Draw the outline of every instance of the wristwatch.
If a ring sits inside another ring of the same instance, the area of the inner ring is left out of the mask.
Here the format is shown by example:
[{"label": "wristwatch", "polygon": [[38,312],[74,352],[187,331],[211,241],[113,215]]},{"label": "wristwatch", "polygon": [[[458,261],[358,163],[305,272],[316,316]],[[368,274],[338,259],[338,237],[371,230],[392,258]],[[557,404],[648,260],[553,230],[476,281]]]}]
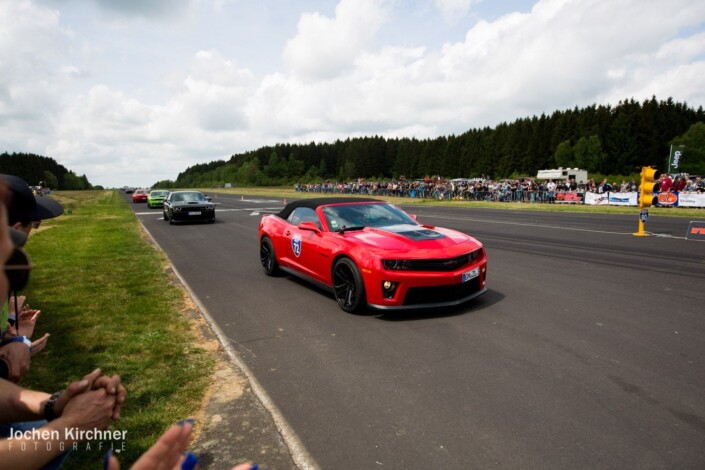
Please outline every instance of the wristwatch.
[{"label": "wristwatch", "polygon": [[44,416],[47,421],[51,421],[58,417],[55,413],[54,407],[57,401],[63,392],[63,390],[54,393],[46,402],[44,408]]}]

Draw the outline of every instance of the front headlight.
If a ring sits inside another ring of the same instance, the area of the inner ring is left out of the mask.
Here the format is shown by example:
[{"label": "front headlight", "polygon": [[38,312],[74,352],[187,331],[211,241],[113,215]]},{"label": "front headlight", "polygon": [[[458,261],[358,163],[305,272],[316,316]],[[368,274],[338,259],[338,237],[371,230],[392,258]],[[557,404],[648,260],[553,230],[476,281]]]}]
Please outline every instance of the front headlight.
[{"label": "front headlight", "polygon": [[393,259],[391,260],[382,260],[383,267],[387,270],[411,270],[411,260],[403,260]]},{"label": "front headlight", "polygon": [[205,206],[204,209],[206,211],[213,211],[215,210],[215,206]]}]

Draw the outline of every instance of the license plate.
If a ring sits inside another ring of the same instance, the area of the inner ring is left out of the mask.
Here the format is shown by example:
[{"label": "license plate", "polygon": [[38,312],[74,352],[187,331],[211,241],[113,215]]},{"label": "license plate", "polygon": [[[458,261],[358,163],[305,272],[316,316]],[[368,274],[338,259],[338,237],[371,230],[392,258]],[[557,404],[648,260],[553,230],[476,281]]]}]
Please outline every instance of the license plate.
[{"label": "license plate", "polygon": [[189,212],[188,214],[191,216],[197,216],[201,215],[201,214],[200,210],[199,212]]},{"label": "license plate", "polygon": [[479,276],[479,268],[476,268],[462,274],[462,282],[466,282],[471,280]]}]

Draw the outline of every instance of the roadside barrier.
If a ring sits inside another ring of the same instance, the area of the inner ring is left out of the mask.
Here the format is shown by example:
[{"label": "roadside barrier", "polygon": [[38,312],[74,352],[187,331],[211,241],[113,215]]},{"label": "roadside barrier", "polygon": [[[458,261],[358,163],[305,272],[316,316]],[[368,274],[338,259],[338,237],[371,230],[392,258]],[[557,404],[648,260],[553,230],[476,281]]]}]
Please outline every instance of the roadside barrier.
[{"label": "roadside barrier", "polygon": [[[406,197],[414,199],[454,200],[475,201],[533,203],[544,204],[572,204],[626,206],[638,207],[638,192],[611,192],[601,193],[569,191],[557,191],[553,192],[530,190],[492,190],[456,189],[441,187],[426,189],[422,187],[414,188],[399,185],[391,187],[372,187],[349,185],[331,184],[329,185],[302,185],[296,187],[296,191],[326,194],[352,194],[385,197]],[[679,193],[667,192],[658,194],[659,206],[674,207],[705,208],[705,193],[683,192]]]}]

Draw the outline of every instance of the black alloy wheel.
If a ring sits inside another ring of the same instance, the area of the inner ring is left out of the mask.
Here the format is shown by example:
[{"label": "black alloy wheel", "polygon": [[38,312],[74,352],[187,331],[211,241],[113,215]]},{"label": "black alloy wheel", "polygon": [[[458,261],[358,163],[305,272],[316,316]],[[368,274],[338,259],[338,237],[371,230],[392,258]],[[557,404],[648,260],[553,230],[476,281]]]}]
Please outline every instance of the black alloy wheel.
[{"label": "black alloy wheel", "polygon": [[361,274],[355,263],[350,258],[341,258],[335,264],[333,268],[333,284],[335,299],[342,310],[349,313],[356,313],[361,311],[366,305],[366,299],[364,285]]},{"label": "black alloy wheel", "polygon": [[278,266],[275,254],[275,252],[270,239],[268,237],[264,237],[261,241],[260,246],[260,258],[262,266],[264,271],[267,276],[273,276],[277,274],[278,270]]}]

